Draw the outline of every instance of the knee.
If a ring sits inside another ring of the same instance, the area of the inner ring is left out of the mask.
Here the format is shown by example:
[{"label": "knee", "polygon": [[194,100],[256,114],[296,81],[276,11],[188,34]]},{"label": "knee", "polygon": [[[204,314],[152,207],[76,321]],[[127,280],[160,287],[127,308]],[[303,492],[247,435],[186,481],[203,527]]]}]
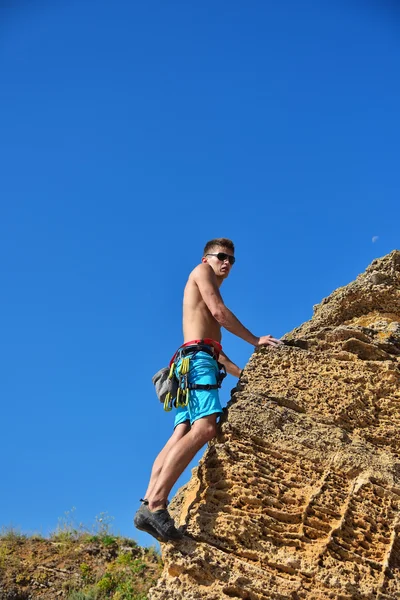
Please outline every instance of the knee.
[{"label": "knee", "polygon": [[200,427],[199,426],[196,432],[196,435],[199,441],[202,445],[210,441],[216,436],[217,430],[216,424],[207,422],[206,423],[202,423]]},{"label": "knee", "polygon": [[191,427],[189,422],[185,422],[181,424],[180,424],[175,428],[173,436],[172,436],[175,442],[180,440],[183,437],[190,431]]}]

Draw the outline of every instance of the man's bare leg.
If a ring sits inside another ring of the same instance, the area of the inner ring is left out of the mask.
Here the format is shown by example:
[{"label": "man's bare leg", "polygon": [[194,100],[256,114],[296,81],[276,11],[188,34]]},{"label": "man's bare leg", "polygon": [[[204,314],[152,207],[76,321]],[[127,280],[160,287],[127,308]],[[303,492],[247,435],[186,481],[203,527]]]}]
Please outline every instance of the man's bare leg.
[{"label": "man's bare leg", "polygon": [[190,424],[188,420],[183,423],[177,425],[172,435],[167,442],[155,460],[153,465],[150,479],[146,493],[144,497],[146,499],[152,496],[153,489],[164,464],[165,459],[169,452],[180,439],[187,434],[190,430]]},{"label": "man's bare leg", "polygon": [[149,494],[146,497],[149,503],[149,508],[152,512],[166,506],[169,493],[179,477],[198,451],[209,441],[215,437],[216,433],[216,421],[218,414],[213,414],[202,418],[194,422],[190,430],[173,444],[163,458],[163,462],[162,467]]}]

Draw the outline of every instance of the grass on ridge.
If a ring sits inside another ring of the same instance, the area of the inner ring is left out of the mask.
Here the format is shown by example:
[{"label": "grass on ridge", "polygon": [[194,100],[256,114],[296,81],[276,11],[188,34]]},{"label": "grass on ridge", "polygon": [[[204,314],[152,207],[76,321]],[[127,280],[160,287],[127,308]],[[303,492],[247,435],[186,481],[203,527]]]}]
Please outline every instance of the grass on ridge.
[{"label": "grass on ridge", "polygon": [[142,548],[132,539],[116,535],[111,526],[113,519],[105,513],[101,513],[96,519],[94,525],[89,528],[75,522],[74,508],[58,520],[57,528],[46,538],[37,534],[29,536],[12,526],[0,529],[0,573],[4,588],[16,591],[21,594],[21,598],[29,597],[35,599],[38,592],[43,600],[52,600],[56,595],[67,600],[147,600],[147,592],[156,582],[161,573],[162,565],[161,558],[156,548]]}]

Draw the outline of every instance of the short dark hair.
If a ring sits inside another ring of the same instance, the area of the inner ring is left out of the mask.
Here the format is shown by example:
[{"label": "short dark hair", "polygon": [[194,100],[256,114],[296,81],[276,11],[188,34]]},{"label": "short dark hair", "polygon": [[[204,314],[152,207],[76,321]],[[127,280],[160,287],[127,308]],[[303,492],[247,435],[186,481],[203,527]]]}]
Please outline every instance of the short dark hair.
[{"label": "short dark hair", "polygon": [[211,250],[215,247],[218,246],[228,249],[229,249],[234,253],[235,249],[234,244],[230,239],[224,238],[217,238],[211,240],[207,242],[204,248],[203,256],[205,256]]}]

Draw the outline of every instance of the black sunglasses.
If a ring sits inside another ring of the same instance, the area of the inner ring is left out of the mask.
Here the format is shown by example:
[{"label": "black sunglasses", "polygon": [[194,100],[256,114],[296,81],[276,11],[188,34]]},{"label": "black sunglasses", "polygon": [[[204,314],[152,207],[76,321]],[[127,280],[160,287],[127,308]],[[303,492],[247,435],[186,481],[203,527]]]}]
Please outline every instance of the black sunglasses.
[{"label": "black sunglasses", "polygon": [[215,256],[222,262],[226,260],[228,260],[231,265],[233,265],[235,262],[235,257],[222,252],[218,252],[220,253],[210,253],[206,254],[206,256],[211,255],[211,256]]}]

